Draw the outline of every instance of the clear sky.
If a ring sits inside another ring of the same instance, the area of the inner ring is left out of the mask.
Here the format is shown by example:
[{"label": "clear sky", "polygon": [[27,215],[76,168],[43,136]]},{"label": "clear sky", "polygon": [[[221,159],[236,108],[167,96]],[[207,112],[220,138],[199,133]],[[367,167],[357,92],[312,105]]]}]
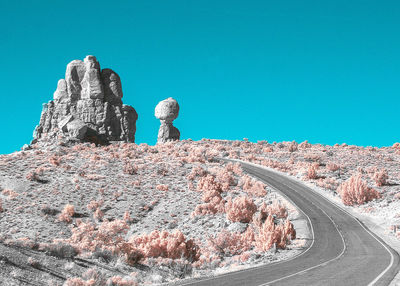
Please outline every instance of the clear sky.
[{"label": "clear sky", "polygon": [[90,54],[95,55],[103,68],[110,67],[121,76],[125,103],[133,106],[139,114],[136,136],[138,143],[155,144],[159,122],[154,116],[154,108],[159,101],[169,97],[176,97],[181,107],[179,118],[174,122],[181,132],[181,138],[197,140],[202,138],[266,140],[271,141],[308,140],[313,143],[335,144],[345,142],[349,144],[381,146],[391,145],[400,140],[398,127],[400,123],[400,1],[339,0],[331,1],[267,1],[204,0],[86,1],[30,1],[0,0],[0,110],[1,130],[0,153],[12,152],[31,140],[34,127],[39,121],[42,103],[51,100],[58,80],[64,77],[66,64],[75,59],[81,59]]}]

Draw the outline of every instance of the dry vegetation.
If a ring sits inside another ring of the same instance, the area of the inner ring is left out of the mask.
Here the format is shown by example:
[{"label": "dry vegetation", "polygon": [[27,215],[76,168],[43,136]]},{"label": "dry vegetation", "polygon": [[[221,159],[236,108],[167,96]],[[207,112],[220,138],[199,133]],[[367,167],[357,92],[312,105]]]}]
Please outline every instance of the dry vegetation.
[{"label": "dry vegetation", "polygon": [[[187,141],[154,146],[130,144],[121,144],[99,147],[88,144],[77,145],[73,147],[57,146],[42,148],[0,156],[1,199],[0,230],[2,244],[27,248],[69,260],[64,267],[67,271],[65,285],[121,285],[152,284],[166,282],[181,278],[210,274],[213,270],[222,268],[228,271],[244,265],[266,263],[287,257],[300,251],[292,241],[296,239],[296,232],[290,220],[298,216],[298,212],[278,194],[268,188],[261,182],[243,173],[239,164],[223,164],[214,160],[215,156],[223,156],[229,146],[208,140],[197,142]],[[97,263],[87,271],[76,270],[79,261]],[[41,268],[45,263],[31,256],[28,263],[31,267]]]},{"label": "dry vegetation", "polygon": [[398,168],[400,159],[400,144],[396,143],[391,147],[363,147],[344,144],[331,146],[318,144],[311,144],[306,141],[299,144],[295,142],[268,143],[267,141],[261,141],[256,144],[244,141],[226,142],[231,147],[226,149],[226,156],[256,163],[294,176],[326,191],[333,199],[338,198],[344,206],[353,206],[355,211],[363,213],[371,218],[391,235],[400,239],[400,172]]},{"label": "dry vegetation", "polygon": [[[341,145],[329,146],[317,144],[286,142],[279,143],[211,140],[204,139],[196,142],[188,140],[154,146],[129,144],[120,144],[101,147],[83,144],[72,147],[54,146],[0,156],[0,231],[2,244],[24,246],[53,255],[73,259],[77,258],[98,263],[87,271],[68,275],[65,285],[133,285],[145,283],[156,284],[183,278],[208,274],[216,269],[237,269],[238,265],[251,265],[274,261],[296,254],[296,231],[291,221],[298,217],[298,213],[288,202],[261,182],[243,173],[239,164],[217,162],[214,157],[239,159],[263,165],[294,176],[320,187],[341,200],[343,204],[382,219],[382,224],[391,234],[400,238],[400,202],[399,171],[400,149],[396,143],[393,147],[378,148]],[[28,264],[37,268],[39,262],[32,258]]]}]

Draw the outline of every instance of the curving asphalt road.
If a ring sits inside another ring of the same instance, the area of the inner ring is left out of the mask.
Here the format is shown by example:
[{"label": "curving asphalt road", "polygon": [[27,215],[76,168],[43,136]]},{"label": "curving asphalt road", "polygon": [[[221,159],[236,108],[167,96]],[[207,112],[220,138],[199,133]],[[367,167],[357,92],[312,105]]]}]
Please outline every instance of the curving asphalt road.
[{"label": "curving asphalt road", "polygon": [[241,286],[279,285],[389,285],[400,269],[400,261],[399,254],[388,246],[379,238],[373,234],[355,218],[310,188],[299,182],[274,172],[252,164],[241,162],[243,170],[256,177],[280,192],[296,205],[303,213],[308,220],[308,225],[312,231],[313,238],[304,252],[292,259],[255,268],[231,273],[215,277],[181,284],[201,286],[216,285]]}]

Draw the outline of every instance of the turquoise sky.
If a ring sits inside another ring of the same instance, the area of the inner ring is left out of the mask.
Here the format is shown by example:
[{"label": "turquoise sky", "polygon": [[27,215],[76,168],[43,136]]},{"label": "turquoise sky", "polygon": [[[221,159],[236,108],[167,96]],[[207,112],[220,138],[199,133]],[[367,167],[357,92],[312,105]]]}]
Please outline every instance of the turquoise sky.
[{"label": "turquoise sky", "polygon": [[387,146],[399,141],[400,77],[400,1],[337,0],[333,1],[243,1],[171,0],[151,1],[10,1],[0,0],[0,94],[0,112],[1,128],[0,153],[7,153],[17,150],[32,139],[32,131],[39,120],[42,104],[50,100],[59,79],[64,77],[66,64],[75,59],[82,59],[89,54],[95,55],[103,68],[112,68],[121,76],[125,103],[134,106],[139,115],[136,135],[137,143],[155,144],[159,122],[154,116],[154,107],[159,101],[172,96],[181,104],[181,114],[174,124],[180,129],[182,138],[202,139],[207,138],[264,140],[273,141],[306,140],[328,144],[343,143],[362,145]]}]

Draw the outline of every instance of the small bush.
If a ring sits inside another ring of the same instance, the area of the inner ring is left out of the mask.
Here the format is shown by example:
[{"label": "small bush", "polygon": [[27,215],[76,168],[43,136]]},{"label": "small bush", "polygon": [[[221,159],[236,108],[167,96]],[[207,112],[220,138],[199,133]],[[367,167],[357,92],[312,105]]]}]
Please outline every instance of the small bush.
[{"label": "small bush", "polygon": [[249,226],[245,233],[241,234],[237,232],[233,233],[226,231],[228,230],[223,230],[217,235],[208,239],[208,242],[211,248],[221,256],[230,256],[239,255],[248,250],[252,247],[252,245],[254,238],[254,233]]},{"label": "small bush", "polygon": [[217,181],[213,175],[208,175],[206,176],[201,178],[198,183],[197,188],[198,191],[207,190],[215,190],[219,192],[222,192],[222,185]]},{"label": "small bush", "polygon": [[55,166],[59,166],[61,162],[61,158],[59,156],[55,155],[54,155],[50,157],[49,160],[50,163]]},{"label": "small bush", "polygon": [[293,141],[289,146],[288,149],[289,152],[294,152],[298,150],[298,146],[297,142]]},{"label": "small bush", "polygon": [[317,177],[317,166],[316,164],[312,164],[308,167],[307,174],[307,178],[310,179],[316,179]]},{"label": "small bush", "polygon": [[242,222],[246,223],[250,222],[254,214],[257,210],[257,206],[254,203],[252,199],[246,196],[236,197],[232,202],[232,198],[228,198],[225,208],[227,216],[227,217],[230,221],[237,222]]},{"label": "small bush", "polygon": [[53,216],[59,213],[59,210],[50,207],[46,205],[42,207],[41,212],[46,215],[50,215]]},{"label": "small bush", "polygon": [[340,166],[336,164],[332,163],[328,163],[326,166],[328,170],[334,172],[340,169]]},{"label": "small bush", "polygon": [[157,190],[162,191],[168,191],[169,189],[168,185],[160,184],[161,185],[157,185],[156,188]]},{"label": "small bush", "polygon": [[60,258],[71,258],[75,257],[78,253],[78,251],[72,246],[68,244],[62,243],[54,243],[50,244],[45,244],[43,248],[44,251],[49,255],[54,256]]},{"label": "small bush", "polygon": [[373,175],[373,179],[374,179],[377,186],[383,186],[387,184],[388,176],[388,174],[386,170],[384,169],[376,171]]},{"label": "small bush", "polygon": [[367,186],[366,182],[362,180],[362,176],[359,174],[351,177],[345,182],[341,184],[337,190],[337,193],[341,196],[342,202],[346,205],[360,205],[364,203],[381,197],[380,193],[374,189]]},{"label": "small bush", "polygon": [[72,216],[73,216],[75,212],[74,210],[74,206],[69,204],[66,204],[64,208],[60,215],[59,216],[59,220],[64,222],[71,223],[72,221]]},{"label": "small bush", "polygon": [[32,181],[40,181],[39,175],[34,171],[29,172],[26,176],[26,179]]},{"label": "small bush", "polygon": [[138,167],[133,165],[128,161],[127,161],[124,163],[123,172],[126,174],[132,175],[137,174],[138,171]]},{"label": "small bush", "polygon": [[158,230],[155,230],[149,234],[145,234],[131,238],[128,242],[135,246],[135,248],[143,253],[145,257],[161,257],[165,258],[178,259],[184,257],[190,261],[194,262],[198,260],[200,255],[200,250],[196,243],[192,240],[186,240],[182,232],[178,230],[173,233],[170,233],[166,231],[159,232]]},{"label": "small bush", "polygon": [[257,227],[257,233],[255,237],[255,245],[257,250],[262,251],[266,251],[270,249],[274,244],[278,248],[285,249],[287,244],[289,243],[291,239],[295,239],[296,235],[293,225],[289,220],[286,220],[284,224],[280,224],[276,225],[272,216],[270,214],[265,221],[261,226]]}]

